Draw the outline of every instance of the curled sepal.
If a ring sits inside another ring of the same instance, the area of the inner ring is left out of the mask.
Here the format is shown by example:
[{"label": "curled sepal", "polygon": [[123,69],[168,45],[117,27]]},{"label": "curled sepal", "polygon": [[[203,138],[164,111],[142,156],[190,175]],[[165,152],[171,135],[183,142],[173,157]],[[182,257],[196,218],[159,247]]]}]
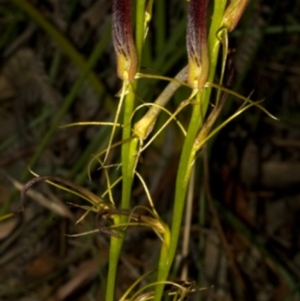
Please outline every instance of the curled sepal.
[{"label": "curled sepal", "polygon": [[206,82],[208,74],[209,63],[208,54],[207,31],[207,12],[208,0],[190,0],[189,4],[188,13],[187,40],[188,65],[189,69],[188,74],[188,83],[191,87],[199,90],[203,87]]},{"label": "curled sepal", "polygon": [[137,65],[137,54],[134,42],[132,29],[131,18],[131,0],[113,0],[112,19],[112,29],[113,43],[116,54],[117,60],[117,72],[119,77],[123,80],[132,81],[136,73]]},{"label": "curled sepal", "polygon": [[249,1],[250,0],[231,0],[230,4],[229,5],[226,9],[223,17],[222,24],[230,33],[235,28],[243,13]]},{"label": "curled sepal", "polygon": [[[125,226],[126,229],[129,226],[144,226],[152,228],[161,240],[161,241],[166,242],[161,234],[165,234],[168,230],[167,226],[156,216],[154,214],[152,217],[141,214],[141,215],[134,213],[134,210],[131,212],[127,210],[120,210],[113,208],[107,208],[99,211],[96,217],[96,223],[97,227],[101,232],[117,238],[121,238],[121,235],[113,229]],[[121,225],[123,224],[114,225],[114,224],[107,226],[102,226],[100,223],[100,218],[105,218],[106,220],[110,217],[117,216],[115,215],[124,216],[128,216],[128,223]],[[150,212],[152,210],[145,209]]]}]

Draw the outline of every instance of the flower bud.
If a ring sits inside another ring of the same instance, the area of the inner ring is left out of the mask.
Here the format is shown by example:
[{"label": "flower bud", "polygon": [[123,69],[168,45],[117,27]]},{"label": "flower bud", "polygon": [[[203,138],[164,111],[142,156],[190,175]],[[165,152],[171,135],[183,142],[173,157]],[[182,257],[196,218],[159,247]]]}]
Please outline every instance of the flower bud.
[{"label": "flower bud", "polygon": [[116,54],[117,62],[117,73],[120,79],[125,80],[132,81],[136,73],[137,65],[137,55],[133,37],[132,27],[131,20],[131,0],[113,0],[112,17],[112,29],[113,43]]},{"label": "flower bud", "polygon": [[249,1],[250,0],[231,0],[230,4],[229,5],[226,9],[223,17],[222,24],[230,33],[235,28],[243,13]]},{"label": "flower bud", "polygon": [[207,12],[208,0],[190,0],[189,5],[188,11],[188,15],[187,38],[186,36],[187,43],[188,65],[189,66],[188,77],[188,83],[191,87],[199,90],[203,87],[207,80],[209,64],[208,53],[207,30]]}]

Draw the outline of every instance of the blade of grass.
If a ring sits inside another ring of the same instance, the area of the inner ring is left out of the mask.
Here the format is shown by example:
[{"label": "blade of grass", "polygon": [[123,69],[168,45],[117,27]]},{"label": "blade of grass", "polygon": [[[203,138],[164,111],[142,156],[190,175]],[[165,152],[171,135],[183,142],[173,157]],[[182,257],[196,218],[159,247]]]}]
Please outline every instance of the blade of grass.
[{"label": "blade of grass", "polygon": [[[83,73],[88,67],[87,66],[88,64],[83,57],[70,42],[64,35],[59,32],[59,30],[54,27],[35,7],[26,0],[12,0],[15,4],[28,14],[37,24],[45,30],[52,39],[52,40],[56,42],[59,47],[74,63]],[[91,85],[99,95],[105,94],[105,88],[103,84],[99,80],[97,76],[94,72],[88,72],[88,78]]]},{"label": "blade of grass", "polygon": [[[45,135],[38,147],[34,155],[31,159],[29,164],[30,168],[34,168],[39,158],[49,142],[67,111],[75,100],[86,79],[86,78],[92,69],[96,64],[99,58],[102,54],[106,43],[106,38],[98,42],[89,58],[88,62],[85,66],[83,72],[77,80],[69,93],[66,97],[60,109],[55,116],[51,126],[49,130]],[[11,202],[14,198],[16,194],[13,194],[9,202],[6,202],[5,206],[2,207],[0,214],[6,211]],[[27,169],[21,176],[21,183],[27,180],[30,173]],[[108,34],[108,27],[105,34]]]}]

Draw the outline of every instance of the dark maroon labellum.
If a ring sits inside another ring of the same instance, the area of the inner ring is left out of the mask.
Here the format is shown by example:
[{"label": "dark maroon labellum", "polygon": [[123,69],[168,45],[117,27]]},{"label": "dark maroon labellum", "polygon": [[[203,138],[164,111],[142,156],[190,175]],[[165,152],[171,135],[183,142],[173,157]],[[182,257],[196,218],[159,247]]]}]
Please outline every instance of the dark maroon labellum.
[{"label": "dark maroon labellum", "polygon": [[188,13],[187,38],[187,49],[189,65],[188,83],[194,88],[201,89],[204,85],[206,81],[207,77],[208,69],[208,58],[207,27],[207,14],[208,0],[190,0],[189,4]]},{"label": "dark maroon labellum", "polygon": [[117,56],[117,63],[118,75],[121,79],[125,80],[132,81],[135,75],[137,66],[137,56],[133,37],[131,19],[131,0],[113,0],[113,32],[112,30],[114,48]]}]

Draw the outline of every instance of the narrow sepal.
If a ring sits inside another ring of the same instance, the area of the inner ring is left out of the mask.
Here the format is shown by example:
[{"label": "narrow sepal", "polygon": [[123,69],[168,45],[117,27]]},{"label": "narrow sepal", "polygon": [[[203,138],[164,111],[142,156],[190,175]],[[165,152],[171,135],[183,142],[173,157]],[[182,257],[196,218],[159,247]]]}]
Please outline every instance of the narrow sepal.
[{"label": "narrow sepal", "polygon": [[249,1],[250,0],[232,0],[229,5],[226,9],[223,18],[222,23],[224,27],[226,27],[229,32],[231,32],[235,28],[241,17]]}]

